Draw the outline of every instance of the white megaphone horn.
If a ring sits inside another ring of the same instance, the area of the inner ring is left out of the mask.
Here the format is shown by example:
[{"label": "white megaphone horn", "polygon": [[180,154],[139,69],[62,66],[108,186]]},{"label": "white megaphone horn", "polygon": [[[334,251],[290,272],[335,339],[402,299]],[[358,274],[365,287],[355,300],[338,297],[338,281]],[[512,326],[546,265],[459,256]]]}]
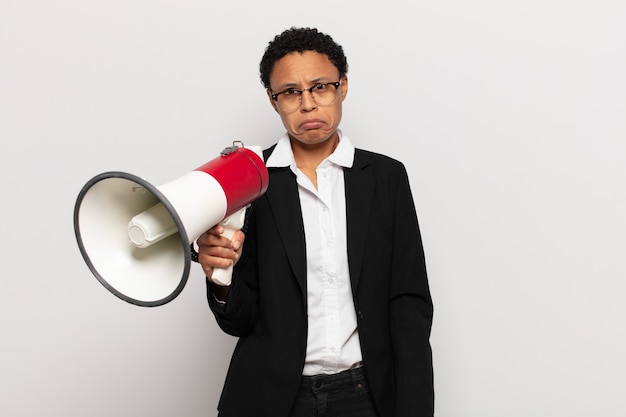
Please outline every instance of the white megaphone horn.
[{"label": "white megaphone horn", "polygon": [[[216,158],[177,179],[157,187],[137,176],[122,172],[105,172],[89,180],[79,193],[74,210],[74,227],[79,249],[90,270],[107,289],[123,300],[139,306],[158,306],[169,302],[178,296],[187,282],[191,261],[196,254],[193,245],[198,236],[220,223],[225,227],[224,235],[230,238],[233,232],[242,227],[246,208],[267,191],[269,175],[263,161],[260,147],[244,147],[243,143],[236,141]],[[232,271],[232,267],[225,269],[216,268],[212,278],[223,285],[229,285]]]}]

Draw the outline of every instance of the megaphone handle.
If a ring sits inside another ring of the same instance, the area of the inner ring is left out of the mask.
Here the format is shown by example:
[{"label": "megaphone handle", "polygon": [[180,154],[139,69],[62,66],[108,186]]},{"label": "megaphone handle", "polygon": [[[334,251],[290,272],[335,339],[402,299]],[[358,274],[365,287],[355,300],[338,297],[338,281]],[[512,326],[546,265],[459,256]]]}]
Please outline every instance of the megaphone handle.
[{"label": "megaphone handle", "polygon": [[[244,207],[223,220],[220,224],[224,229],[222,236],[232,239],[234,232],[241,229],[244,224],[246,208]],[[229,286],[232,281],[232,276],[233,264],[226,268],[214,268],[211,278],[214,283],[224,286]]]}]

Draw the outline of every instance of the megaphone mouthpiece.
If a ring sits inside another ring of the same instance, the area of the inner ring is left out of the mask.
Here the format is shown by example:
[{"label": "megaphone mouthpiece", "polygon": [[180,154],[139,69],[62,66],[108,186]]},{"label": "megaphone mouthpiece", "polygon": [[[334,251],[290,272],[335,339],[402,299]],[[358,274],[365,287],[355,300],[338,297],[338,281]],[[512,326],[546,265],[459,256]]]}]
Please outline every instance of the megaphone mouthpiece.
[{"label": "megaphone mouthpiece", "polygon": [[145,248],[177,232],[177,227],[170,214],[162,203],[158,203],[147,210],[133,217],[128,225],[128,233],[131,243],[140,248]]}]

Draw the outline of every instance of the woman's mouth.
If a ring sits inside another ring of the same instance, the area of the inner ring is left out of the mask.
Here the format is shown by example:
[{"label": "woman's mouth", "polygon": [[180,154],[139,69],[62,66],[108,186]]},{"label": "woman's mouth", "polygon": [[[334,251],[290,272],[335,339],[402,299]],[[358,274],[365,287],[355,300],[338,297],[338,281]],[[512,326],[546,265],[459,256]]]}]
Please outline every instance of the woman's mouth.
[{"label": "woman's mouth", "polygon": [[306,120],[299,125],[299,129],[304,130],[312,130],[322,128],[325,124],[322,120],[316,119],[308,119],[310,120]]}]

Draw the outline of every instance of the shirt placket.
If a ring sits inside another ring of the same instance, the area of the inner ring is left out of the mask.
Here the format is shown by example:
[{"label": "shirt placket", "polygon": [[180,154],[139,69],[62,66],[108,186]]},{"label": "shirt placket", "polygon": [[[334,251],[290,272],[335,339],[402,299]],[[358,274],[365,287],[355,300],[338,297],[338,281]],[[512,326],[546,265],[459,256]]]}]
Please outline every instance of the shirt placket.
[{"label": "shirt placket", "polygon": [[341,355],[340,336],[340,302],[337,287],[337,269],[335,221],[333,220],[332,201],[332,178],[328,164],[322,164],[318,169],[318,193],[319,223],[321,231],[323,251],[323,273],[324,279],[323,283],[324,317],[326,324],[326,342],[329,358],[333,358],[334,364],[338,363]]}]

